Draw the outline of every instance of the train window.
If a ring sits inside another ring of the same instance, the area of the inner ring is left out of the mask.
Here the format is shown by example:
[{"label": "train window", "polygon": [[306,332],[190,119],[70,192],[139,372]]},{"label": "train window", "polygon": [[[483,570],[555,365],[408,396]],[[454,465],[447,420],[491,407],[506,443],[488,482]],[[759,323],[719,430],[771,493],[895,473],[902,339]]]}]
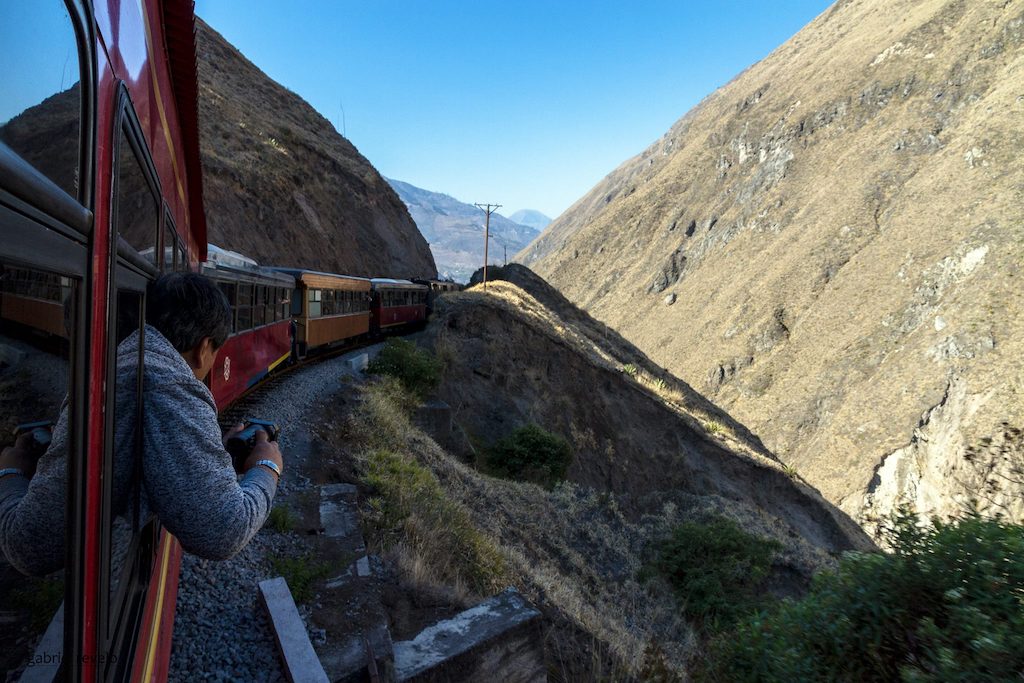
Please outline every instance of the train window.
[{"label": "train window", "polygon": [[118,233],[135,249],[155,261],[155,248],[159,225],[158,205],[142,163],[133,149],[126,128],[121,128],[118,150],[117,175],[117,211],[116,222]]},{"label": "train window", "polygon": [[324,290],[321,292],[320,313],[323,316],[333,315],[334,311],[334,294],[333,290]]},{"label": "train window", "polygon": [[265,296],[266,288],[262,286],[254,286],[254,297],[252,313],[252,326],[257,327],[265,324]]},{"label": "train window", "polygon": [[252,285],[245,283],[240,283],[237,288],[237,331],[242,332],[253,327],[252,316]]},{"label": "train window", "polygon": [[236,285],[230,282],[218,281],[217,283],[218,287],[225,296],[232,309],[232,325],[231,332],[234,333],[237,331],[237,322],[235,316],[237,304],[236,299]]},{"label": "train window", "polygon": [[[76,441],[69,435],[71,398],[75,395],[70,386],[75,310],[79,295],[79,280],[51,272],[0,261],[0,448],[16,447],[24,458],[21,462],[3,461],[0,468],[17,467],[36,470],[30,481],[15,474],[0,479],[6,497],[12,486],[27,486],[18,504],[0,507],[0,670],[15,673],[32,655],[33,647],[62,602],[66,574],[63,570],[65,547],[67,472],[69,459],[78,455],[67,447]],[[25,436],[15,437],[17,426]]]},{"label": "train window", "polygon": [[303,300],[302,293],[302,289],[296,288],[292,291],[291,300],[291,316],[302,316],[302,304]]},{"label": "train window", "polygon": [[104,471],[113,473],[108,498],[110,502],[108,528],[109,532],[109,605],[108,624],[112,627],[117,621],[123,599],[118,599],[119,590],[127,584],[126,578],[130,575],[129,549],[134,533],[138,528],[140,520],[132,518],[136,506],[132,505],[139,493],[136,475],[141,456],[139,432],[142,406],[139,399],[142,391],[141,377],[143,345],[138,344],[143,322],[143,297],[140,292],[123,289],[117,292],[116,306],[114,386],[116,385],[113,420],[113,439],[109,463]]},{"label": "train window", "polygon": [[286,288],[279,288],[279,303],[278,312],[279,314],[278,319],[287,319],[289,316],[290,304],[291,306],[289,290]]},{"label": "train window", "polygon": [[189,263],[186,250],[184,244],[179,244],[178,254],[179,268],[182,270],[189,270]]},{"label": "train window", "polygon": [[[80,142],[82,109],[77,42],[73,25],[64,2],[4,2],[4,40],[0,41],[0,73],[4,74],[3,98],[0,102],[0,141],[41,172],[72,197],[79,197]],[[17,30],[18,40],[7,34]]]},{"label": "train window", "polygon": [[163,258],[161,260],[161,270],[165,272],[179,270],[180,266],[178,256],[176,229],[172,218],[165,205],[164,220],[164,224],[165,228],[164,233]]},{"label": "train window", "polygon": [[307,313],[308,317],[321,317],[321,304],[322,294],[321,290],[310,289],[308,292],[308,309]]}]

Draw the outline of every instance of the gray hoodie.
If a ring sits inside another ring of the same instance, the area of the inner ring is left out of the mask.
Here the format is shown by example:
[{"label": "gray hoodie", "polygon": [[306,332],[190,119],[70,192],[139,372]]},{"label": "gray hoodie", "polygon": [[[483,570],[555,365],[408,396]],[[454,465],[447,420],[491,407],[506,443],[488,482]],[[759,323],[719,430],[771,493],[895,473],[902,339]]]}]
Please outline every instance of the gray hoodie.
[{"label": "gray hoodie", "polygon": [[[117,396],[112,491],[115,514],[132,516],[133,493],[138,491],[142,520],[152,513],[179,540],[186,551],[208,559],[226,560],[240,551],[263,525],[271,508],[276,489],[275,477],[263,467],[252,468],[239,482],[222,443],[214,398],[206,386],[197,380],[184,358],[156,329],[145,326],[141,448],[135,448],[136,434],[135,390],[139,332],[119,344],[117,358]],[[67,409],[63,407],[49,449],[39,461],[36,474],[31,480],[16,476],[0,479],[0,548],[10,563],[25,574],[42,575],[61,568],[64,562],[67,431]],[[131,486],[138,462],[134,454],[141,454],[141,488]]]}]

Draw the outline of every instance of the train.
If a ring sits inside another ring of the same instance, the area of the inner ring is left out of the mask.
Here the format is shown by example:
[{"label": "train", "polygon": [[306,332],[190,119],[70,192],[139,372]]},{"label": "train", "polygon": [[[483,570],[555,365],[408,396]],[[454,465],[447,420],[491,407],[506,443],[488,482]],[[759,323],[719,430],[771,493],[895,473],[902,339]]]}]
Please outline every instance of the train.
[{"label": "train", "polygon": [[300,268],[270,267],[209,244],[202,200],[194,5],[191,0],[60,0],[12,4],[4,9],[5,34],[16,38],[0,43],[9,72],[23,76],[11,81],[0,106],[0,435],[7,436],[15,425],[42,419],[67,419],[67,453],[57,465],[66,469],[63,570],[44,578],[27,580],[0,556],[0,668],[22,674],[22,680],[158,681],[167,679],[182,547],[156,518],[126,520],[113,509],[114,426],[117,415],[142,401],[114,392],[115,353],[119,343],[145,324],[146,285],[162,273],[184,270],[204,273],[217,282],[233,308],[232,333],[219,352],[208,382],[219,407],[225,407],[275,371],[329,350],[410,330],[424,323],[438,294],[458,286],[429,279],[418,281],[317,272]]}]

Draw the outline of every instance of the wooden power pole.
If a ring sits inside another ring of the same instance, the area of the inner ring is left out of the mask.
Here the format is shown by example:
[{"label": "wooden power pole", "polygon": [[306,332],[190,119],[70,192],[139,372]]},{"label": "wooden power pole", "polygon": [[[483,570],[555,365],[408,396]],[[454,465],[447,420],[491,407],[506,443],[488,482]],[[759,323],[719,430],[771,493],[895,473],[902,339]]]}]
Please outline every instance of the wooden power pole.
[{"label": "wooden power pole", "polygon": [[483,285],[485,290],[487,286],[487,266],[488,258],[489,236],[489,221],[490,215],[503,205],[491,204],[483,204],[477,203],[474,205],[486,212],[485,227],[485,249],[483,269]]}]

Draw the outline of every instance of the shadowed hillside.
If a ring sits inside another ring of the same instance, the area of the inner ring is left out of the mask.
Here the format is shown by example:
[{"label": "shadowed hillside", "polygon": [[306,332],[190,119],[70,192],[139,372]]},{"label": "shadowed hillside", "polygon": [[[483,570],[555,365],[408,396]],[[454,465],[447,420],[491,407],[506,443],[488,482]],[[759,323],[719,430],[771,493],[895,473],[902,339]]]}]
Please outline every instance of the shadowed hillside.
[{"label": "shadowed hillside", "polygon": [[555,222],[519,256],[573,300],[752,428],[775,453],[863,523],[905,501],[925,514],[956,512],[967,498],[980,498],[983,507],[1021,514],[1020,429],[1024,422],[1024,289],[1019,282],[1024,251],[1024,171],[1018,155],[1024,144],[1024,6],[1019,2],[849,0],[838,2],[776,51],[696,106],[656,143],[615,170]]},{"label": "shadowed hillside", "polygon": [[202,163],[204,167],[204,196],[211,242],[253,257],[263,263],[367,276],[433,277],[437,271],[428,247],[399,198],[371,164],[317,112],[298,96],[271,80],[206,24],[197,20]]}]

